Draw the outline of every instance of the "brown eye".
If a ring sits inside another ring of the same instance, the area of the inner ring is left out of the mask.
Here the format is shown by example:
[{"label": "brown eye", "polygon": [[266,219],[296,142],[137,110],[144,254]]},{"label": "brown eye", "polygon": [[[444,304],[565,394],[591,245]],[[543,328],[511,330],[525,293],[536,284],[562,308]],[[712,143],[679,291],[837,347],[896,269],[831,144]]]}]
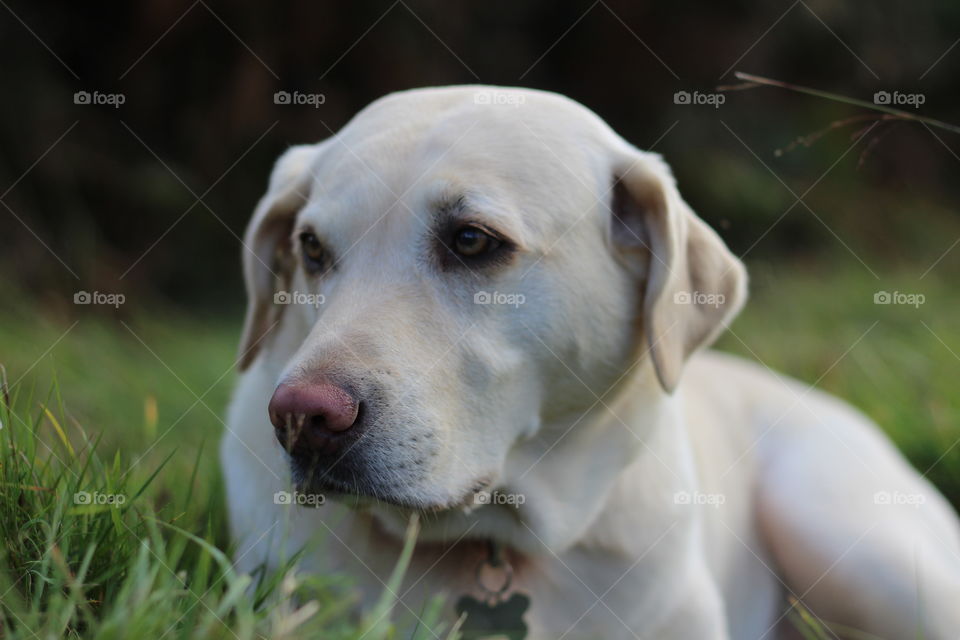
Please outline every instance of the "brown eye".
[{"label": "brown eye", "polygon": [[465,226],[457,231],[454,239],[453,248],[457,254],[466,257],[475,257],[492,251],[499,247],[500,241],[477,227],[469,226]]},{"label": "brown eye", "polygon": [[324,266],[326,254],[322,244],[315,234],[308,232],[303,232],[299,237],[301,245],[301,249],[305,265],[309,272],[314,273],[321,270]]}]

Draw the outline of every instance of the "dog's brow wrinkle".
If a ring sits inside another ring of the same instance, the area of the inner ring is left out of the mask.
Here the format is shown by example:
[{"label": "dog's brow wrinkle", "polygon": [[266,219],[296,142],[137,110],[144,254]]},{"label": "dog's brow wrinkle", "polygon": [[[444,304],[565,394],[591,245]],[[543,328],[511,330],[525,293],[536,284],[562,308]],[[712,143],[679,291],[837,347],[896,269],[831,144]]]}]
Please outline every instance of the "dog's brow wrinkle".
[{"label": "dog's brow wrinkle", "polygon": [[466,196],[462,194],[455,196],[449,196],[441,198],[434,206],[434,210],[436,214],[442,221],[448,219],[461,215],[468,209]]}]

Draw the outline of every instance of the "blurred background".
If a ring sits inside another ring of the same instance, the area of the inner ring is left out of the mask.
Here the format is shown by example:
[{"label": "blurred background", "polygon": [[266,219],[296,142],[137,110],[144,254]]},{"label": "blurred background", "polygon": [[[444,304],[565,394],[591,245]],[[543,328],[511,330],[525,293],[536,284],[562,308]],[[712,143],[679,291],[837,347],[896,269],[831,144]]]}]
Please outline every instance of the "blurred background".
[{"label": "blurred background", "polygon": [[[740,84],[733,72],[741,71],[864,100],[886,90],[905,111],[959,124],[960,4],[946,0],[919,3],[815,0],[663,2],[608,0],[452,3],[433,0],[256,3],[207,0],[88,3],[1,1],[0,56],[4,99],[0,103],[0,356],[11,390],[31,397],[34,412],[61,401],[71,424],[102,436],[101,446],[149,463],[180,451],[189,467],[202,444],[204,490],[217,492],[215,449],[231,381],[244,300],[239,239],[275,159],[288,145],[325,139],[365,105],[386,93],[413,87],[466,83],[521,85],[561,92],[589,106],[634,144],[662,153],[675,169],[682,194],[749,265],[753,300],[719,345],[849,399],[885,427],[917,466],[960,503],[960,400],[954,380],[960,366],[960,304],[954,282],[960,277],[959,137],[946,129],[904,120],[875,120],[879,113],[838,101],[770,87],[718,92],[717,87]],[[84,291],[90,304],[74,303]]]}]

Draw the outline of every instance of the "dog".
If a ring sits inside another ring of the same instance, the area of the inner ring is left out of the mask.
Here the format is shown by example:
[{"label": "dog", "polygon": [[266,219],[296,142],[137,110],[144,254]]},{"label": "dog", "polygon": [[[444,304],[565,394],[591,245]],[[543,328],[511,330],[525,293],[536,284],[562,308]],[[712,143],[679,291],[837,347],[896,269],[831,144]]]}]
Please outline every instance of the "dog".
[{"label": "dog", "polygon": [[297,553],[298,571],[345,573],[354,580],[363,607],[378,599],[399,556],[412,514],[419,514],[419,534],[396,610],[414,624],[426,600],[441,593],[449,599],[448,624],[459,618],[468,630],[477,607],[497,615],[516,604],[517,637],[720,639],[793,637],[785,618],[791,597],[819,621],[889,638],[955,638],[960,629],[960,531],[956,514],[934,487],[912,469],[875,425],[837,399],[745,360],[705,350],[742,307],[748,290],[745,268],[713,230],[686,205],[662,157],[633,147],[586,107],[554,93],[507,88],[465,86],[401,91],[375,101],[324,142],[292,147],[278,160],[244,237],[244,270],[248,298],[237,380],[221,454],[238,569],[279,568]]}]

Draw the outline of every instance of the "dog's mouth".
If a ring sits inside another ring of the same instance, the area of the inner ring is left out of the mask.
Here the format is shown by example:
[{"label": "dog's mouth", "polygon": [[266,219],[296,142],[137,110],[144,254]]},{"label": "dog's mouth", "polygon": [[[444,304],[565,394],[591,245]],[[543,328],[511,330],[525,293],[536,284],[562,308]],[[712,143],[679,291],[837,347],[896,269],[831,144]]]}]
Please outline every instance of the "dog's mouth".
[{"label": "dog's mouth", "polygon": [[408,441],[385,441],[366,429],[357,434],[350,430],[327,438],[326,446],[318,447],[286,446],[286,442],[280,441],[289,465],[293,489],[302,496],[314,496],[308,502],[322,505],[327,499],[361,509],[379,505],[408,512],[436,512],[470,504],[481,483],[458,490],[449,486],[431,472],[431,448],[424,446],[424,442],[431,444],[431,438],[420,436],[421,446],[411,446]]},{"label": "dog's mouth", "polygon": [[355,485],[334,480],[321,482],[315,481],[293,483],[296,491],[301,494],[316,497],[315,503],[320,504],[330,500],[358,510],[367,510],[376,506],[385,505],[409,511],[429,511],[438,509],[403,496],[396,495],[391,491],[359,484]]},{"label": "dog's mouth", "polygon": [[366,510],[376,507],[387,507],[407,513],[435,513],[455,509],[471,510],[478,504],[476,496],[490,484],[487,480],[479,480],[470,487],[448,498],[437,496],[433,492],[425,491],[422,496],[410,492],[410,482],[403,482],[401,490],[382,482],[371,481],[366,473],[346,467],[335,474],[333,469],[325,470],[316,466],[305,468],[293,461],[291,465],[293,486],[296,492],[305,496],[314,496],[305,503],[322,504],[329,500],[360,510]]}]

